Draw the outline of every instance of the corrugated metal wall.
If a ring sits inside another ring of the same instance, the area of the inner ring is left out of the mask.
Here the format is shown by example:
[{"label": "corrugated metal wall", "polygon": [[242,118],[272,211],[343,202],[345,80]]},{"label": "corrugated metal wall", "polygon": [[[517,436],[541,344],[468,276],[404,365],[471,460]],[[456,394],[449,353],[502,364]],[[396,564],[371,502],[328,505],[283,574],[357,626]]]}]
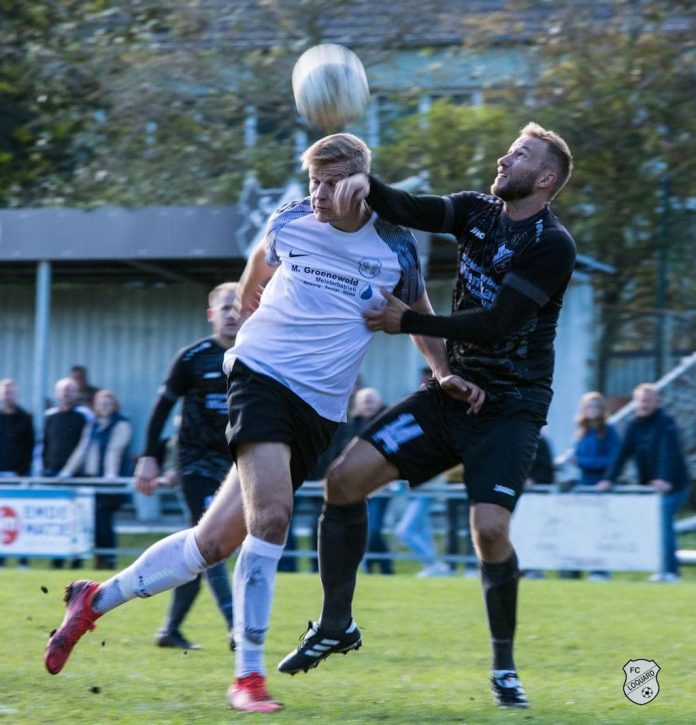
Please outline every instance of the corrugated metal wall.
[{"label": "corrugated metal wall", "polygon": [[[49,342],[48,395],[52,397],[52,383],[67,374],[73,364],[84,364],[88,368],[92,385],[110,388],[121,401],[122,410],[134,423],[134,452],[140,448],[148,412],[173,356],[182,346],[208,334],[210,329],[205,317],[208,290],[201,286],[176,285],[157,288],[134,288],[104,285],[56,285],[52,292],[51,332]],[[30,409],[32,400],[34,332],[34,290],[25,286],[0,288],[0,377],[12,377],[18,382],[22,405]]]}]

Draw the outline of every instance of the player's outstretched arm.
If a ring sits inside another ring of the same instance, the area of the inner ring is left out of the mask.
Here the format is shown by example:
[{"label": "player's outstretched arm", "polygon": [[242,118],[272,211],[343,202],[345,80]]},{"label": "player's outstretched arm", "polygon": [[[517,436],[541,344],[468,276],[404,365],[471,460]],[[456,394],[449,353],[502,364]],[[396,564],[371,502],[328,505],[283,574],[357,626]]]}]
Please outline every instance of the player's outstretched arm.
[{"label": "player's outstretched arm", "polygon": [[262,289],[272,276],[277,268],[266,264],[266,242],[265,238],[252,250],[239,282],[240,290],[237,299],[241,317],[249,316],[258,306]]},{"label": "player's outstretched arm", "polygon": [[[363,313],[368,329],[374,332],[379,331],[383,331],[389,334],[397,334],[401,332],[401,324],[404,313],[411,309],[409,306],[386,290],[381,290],[381,294],[386,298],[387,302],[385,306],[380,309],[373,310],[369,310]],[[431,307],[429,311],[417,309],[414,304],[413,310],[428,315],[434,314]]]},{"label": "player's outstretched arm", "polygon": [[[485,393],[483,389],[473,383],[453,374],[450,369],[444,339],[428,336],[411,335],[413,342],[426,359],[436,379],[444,391],[453,398],[470,404],[468,414],[477,414],[485,400]],[[387,298],[394,301],[394,307],[398,310],[402,308],[411,309],[422,314],[435,314],[426,292],[409,307],[393,296]]]}]

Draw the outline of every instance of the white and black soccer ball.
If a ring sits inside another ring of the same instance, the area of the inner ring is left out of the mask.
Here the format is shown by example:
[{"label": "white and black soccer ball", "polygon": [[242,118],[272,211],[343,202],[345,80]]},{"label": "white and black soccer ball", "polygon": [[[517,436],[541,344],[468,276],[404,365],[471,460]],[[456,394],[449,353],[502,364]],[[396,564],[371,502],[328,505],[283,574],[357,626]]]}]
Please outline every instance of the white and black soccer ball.
[{"label": "white and black soccer ball", "polygon": [[648,686],[647,686],[642,689],[641,693],[644,699],[648,699],[652,697],[653,695],[653,690]]},{"label": "white and black soccer ball", "polygon": [[363,64],[355,53],[342,45],[326,43],[313,46],[302,54],[295,64],[292,74],[292,89],[299,114],[313,126],[323,131],[334,132],[362,117],[369,99],[369,85]]}]

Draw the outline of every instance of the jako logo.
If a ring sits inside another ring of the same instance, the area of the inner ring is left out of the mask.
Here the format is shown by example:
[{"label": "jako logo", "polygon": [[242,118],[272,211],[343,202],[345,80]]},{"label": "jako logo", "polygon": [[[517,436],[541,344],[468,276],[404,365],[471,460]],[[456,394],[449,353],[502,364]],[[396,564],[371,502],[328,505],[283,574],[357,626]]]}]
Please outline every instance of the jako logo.
[{"label": "jako logo", "polygon": [[478,228],[479,227],[474,227],[469,231],[476,237],[481,240],[485,238],[485,233]]},{"label": "jako logo", "polygon": [[515,493],[513,489],[506,486],[497,483],[494,487],[494,491],[505,494],[513,497]]}]

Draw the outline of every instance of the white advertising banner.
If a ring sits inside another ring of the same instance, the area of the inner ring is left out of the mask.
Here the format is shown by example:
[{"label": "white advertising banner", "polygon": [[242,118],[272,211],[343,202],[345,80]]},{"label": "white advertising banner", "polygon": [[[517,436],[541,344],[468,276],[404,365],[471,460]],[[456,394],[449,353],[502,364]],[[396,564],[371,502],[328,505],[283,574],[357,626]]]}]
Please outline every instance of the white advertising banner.
[{"label": "white advertising banner", "polygon": [[511,535],[522,569],[595,570],[622,571],[659,571],[661,567],[661,495],[645,493],[538,493],[528,492],[522,496],[512,517]]},{"label": "white advertising banner", "polygon": [[12,556],[65,557],[91,554],[94,544],[94,494],[92,490],[84,488],[61,489],[57,488],[0,488],[0,556]]}]

